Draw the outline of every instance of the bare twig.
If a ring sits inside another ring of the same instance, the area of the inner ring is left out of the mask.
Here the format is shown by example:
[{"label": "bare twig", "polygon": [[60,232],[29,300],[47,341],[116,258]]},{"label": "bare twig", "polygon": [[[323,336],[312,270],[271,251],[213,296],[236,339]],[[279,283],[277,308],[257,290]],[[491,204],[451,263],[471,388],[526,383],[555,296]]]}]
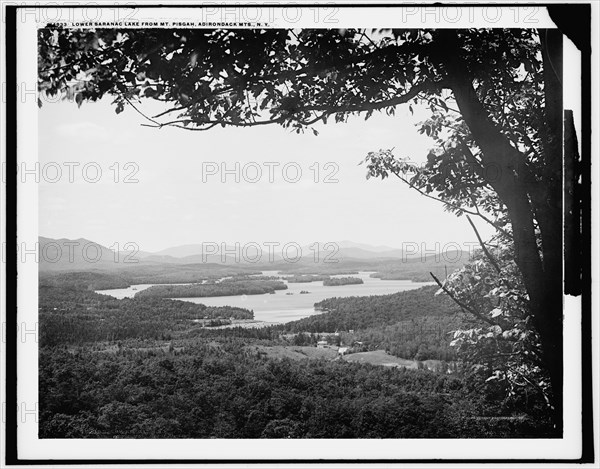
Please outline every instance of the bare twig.
[{"label": "bare twig", "polygon": [[208,121],[201,123],[207,125],[204,127],[190,127],[183,125],[193,123],[197,125],[198,124],[190,119],[176,120],[164,123],[156,123],[156,125],[141,124],[147,127],[161,128],[167,126],[193,131],[206,131],[218,125],[223,124],[238,127],[251,127],[276,123],[280,123],[284,120],[282,118],[263,121],[249,122],[242,122],[236,123],[224,120]]},{"label": "bare twig", "polygon": [[182,106],[178,107],[174,107],[166,110],[152,117],[155,119],[163,116],[169,113],[173,112],[187,109],[188,106]]},{"label": "bare twig", "polygon": [[133,109],[146,119],[154,124],[158,127],[162,127],[162,125],[158,122],[152,118],[148,116],[141,111],[132,103],[130,99],[123,95],[122,96]]},{"label": "bare twig", "polygon": [[510,237],[509,233],[499,226],[494,222],[478,211],[474,212],[464,208],[464,207],[452,203],[431,195],[425,192],[397,173],[392,171],[392,173],[405,183],[410,187],[418,192],[422,195],[431,199],[442,203],[457,210],[459,210],[467,214],[477,216],[481,218],[496,229],[505,235]]},{"label": "bare twig", "polygon": [[361,31],[361,35],[363,39],[364,38],[368,40],[371,44],[373,46],[377,49],[380,49],[380,47],[376,44],[375,43],[370,37],[368,37],[364,31]]},{"label": "bare twig", "polygon": [[494,267],[499,274],[501,273],[501,269],[497,262],[493,257],[485,245],[477,229],[468,214],[466,217],[474,231],[480,245],[484,253],[490,262]]}]

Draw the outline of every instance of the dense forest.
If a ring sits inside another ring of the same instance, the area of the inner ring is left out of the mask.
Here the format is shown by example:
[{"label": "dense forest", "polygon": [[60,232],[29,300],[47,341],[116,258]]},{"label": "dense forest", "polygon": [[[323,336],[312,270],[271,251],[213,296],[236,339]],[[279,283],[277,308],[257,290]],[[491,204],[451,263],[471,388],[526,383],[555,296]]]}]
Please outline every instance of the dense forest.
[{"label": "dense forest", "polygon": [[387,295],[335,298],[326,299],[315,304],[315,308],[325,313],[304,318],[285,325],[291,330],[301,330],[331,332],[338,330],[363,329],[368,327],[389,325],[397,323],[402,320],[424,317],[450,316],[459,312],[458,307],[444,295],[435,295],[437,288],[432,285],[415,290],[405,291]]},{"label": "dense forest", "polygon": [[89,291],[66,288],[41,286],[39,292],[40,346],[46,346],[80,344],[102,341],[116,341],[131,338],[146,338],[167,340],[172,337],[172,332],[186,330],[194,320],[207,319],[253,319],[253,311],[235,307],[208,307],[204,305],[181,301],[157,298],[139,298],[118,300],[114,298]]},{"label": "dense forest", "polygon": [[39,277],[39,283],[40,287],[57,287],[81,290],[101,290],[108,289],[127,288],[132,284],[129,279],[116,272],[99,272],[68,272],[60,273],[40,272]]},{"label": "dense forest", "polygon": [[[99,278],[55,273],[62,283],[46,277],[39,288],[40,353],[40,438],[374,438],[537,437],[549,434],[550,428],[541,410],[544,404],[534,396],[517,395],[509,401],[498,398],[506,391],[494,383],[485,383],[484,374],[468,366],[455,367],[452,374],[422,370],[384,367],[341,360],[331,348],[326,356],[315,355],[319,339],[348,347],[351,353],[382,349],[395,356],[420,360],[457,360],[449,349],[447,332],[463,319],[446,297],[433,295],[435,289],[427,287],[394,295],[330,299],[318,304],[326,312],[291,323],[260,328],[209,327],[253,318],[253,311],[230,307],[213,307],[181,301],[142,296],[120,300],[90,291],[88,282]],[[530,410],[526,416],[521,410],[525,399]],[[235,286],[235,278],[221,281]]]},{"label": "dense forest", "polygon": [[111,353],[85,350],[42,349],[40,358],[41,438],[416,438],[484,437],[501,435],[528,436],[540,432],[533,419],[525,416],[513,419],[476,418],[476,412],[487,413],[494,403],[459,377],[412,370],[394,370],[374,366],[319,360],[301,362],[287,359],[276,360],[263,357],[250,346],[234,339],[217,345],[205,342],[197,342],[178,351],[122,349]]},{"label": "dense forest", "polygon": [[343,277],[339,278],[328,278],[323,280],[323,286],[338,286],[349,285],[362,284],[365,282],[361,278],[351,277]]}]

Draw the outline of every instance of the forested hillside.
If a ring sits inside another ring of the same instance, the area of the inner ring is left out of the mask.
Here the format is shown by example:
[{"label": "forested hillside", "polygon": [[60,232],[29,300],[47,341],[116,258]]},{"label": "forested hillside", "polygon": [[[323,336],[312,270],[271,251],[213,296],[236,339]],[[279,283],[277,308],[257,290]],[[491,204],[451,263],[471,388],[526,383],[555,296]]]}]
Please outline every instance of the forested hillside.
[{"label": "forested hillside", "polygon": [[[447,332],[460,318],[452,304],[430,287],[398,294],[377,297],[330,299],[319,304],[329,312],[284,325],[252,329],[240,327],[221,329],[206,325],[227,323],[230,318],[253,318],[252,311],[229,307],[212,307],[175,300],[141,297],[120,300],[87,290],[90,278],[74,276],[61,288],[45,280],[39,290],[40,367],[39,382],[40,438],[437,438],[549,436],[550,428],[536,396],[517,395],[508,403],[499,398],[506,391],[493,383],[486,383],[477,369],[455,367],[452,374],[362,364],[340,359],[334,349],[316,349],[317,341],[330,337],[354,351],[386,349],[390,353],[404,358],[451,360],[455,358],[447,349]],[[526,416],[516,410],[521,406],[526,399],[530,410]],[[343,331],[337,336],[320,334],[337,330]]]},{"label": "forested hillside", "polygon": [[437,287],[429,286],[418,289],[389,295],[341,298],[333,298],[317,303],[315,307],[324,311],[324,314],[315,315],[285,324],[285,329],[291,332],[339,332],[344,342],[350,345],[360,341],[360,346],[354,348],[358,351],[383,349],[392,355],[403,358],[419,360],[435,359],[447,361],[455,359],[455,351],[449,346],[452,331],[469,324],[469,320],[446,295],[435,295]]},{"label": "forested hillside", "polygon": [[218,319],[222,318],[253,319],[253,312],[245,309],[233,307],[208,307],[201,304],[158,298],[139,298],[118,300],[111,297],[84,290],[41,286],[39,299],[40,346],[45,346],[81,344],[100,341],[117,341],[131,338],[170,339],[174,331],[188,330],[193,320],[207,318]]},{"label": "forested hillside", "polygon": [[451,316],[459,312],[458,307],[444,295],[434,295],[438,288],[433,286],[427,286],[416,290],[401,292],[389,295],[339,298],[330,298],[315,304],[315,308],[325,313],[312,316],[288,323],[286,327],[291,331],[305,330],[316,332],[334,332],[338,330],[363,329],[369,327],[391,325],[403,320],[417,319],[427,317]]},{"label": "forested hillside", "polygon": [[499,421],[473,418],[473,409],[486,407],[485,401],[460,378],[421,371],[389,369],[343,362],[276,360],[263,358],[236,340],[216,346],[203,342],[173,352],[125,350],[117,353],[105,353],[82,350],[73,352],[57,349],[42,349],[40,357],[40,438],[432,438],[481,437],[502,435],[525,436],[539,430],[532,419]]}]

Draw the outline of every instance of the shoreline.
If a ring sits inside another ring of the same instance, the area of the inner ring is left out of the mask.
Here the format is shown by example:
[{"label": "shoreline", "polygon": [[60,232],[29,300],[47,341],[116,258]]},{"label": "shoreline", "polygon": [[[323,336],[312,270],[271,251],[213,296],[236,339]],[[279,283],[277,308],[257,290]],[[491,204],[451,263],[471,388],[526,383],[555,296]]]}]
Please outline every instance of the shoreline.
[{"label": "shoreline", "polygon": [[[222,329],[227,329],[239,327],[247,329],[256,328],[260,328],[278,325],[284,324],[280,322],[270,321],[264,321],[253,319],[235,319],[229,324],[211,327],[209,326],[203,326],[207,329],[213,330]],[[199,322],[204,320],[194,320],[194,322]]]}]

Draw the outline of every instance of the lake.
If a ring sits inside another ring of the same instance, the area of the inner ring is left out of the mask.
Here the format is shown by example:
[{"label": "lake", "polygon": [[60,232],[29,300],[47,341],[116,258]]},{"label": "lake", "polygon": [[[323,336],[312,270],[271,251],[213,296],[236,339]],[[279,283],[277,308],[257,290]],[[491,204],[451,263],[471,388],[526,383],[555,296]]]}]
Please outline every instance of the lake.
[{"label": "lake", "polygon": [[[320,313],[314,309],[314,304],[327,298],[338,297],[385,295],[419,288],[428,285],[434,284],[434,282],[423,282],[417,283],[407,280],[382,280],[368,276],[373,272],[361,272],[353,275],[334,275],[330,277],[340,277],[349,276],[362,278],[364,284],[336,286],[324,286],[322,281],[307,283],[288,283],[283,275],[279,277],[288,285],[288,290],[279,290],[272,294],[190,298],[176,298],[178,300],[204,304],[208,306],[229,306],[240,307],[253,310],[255,319],[261,321],[285,323]],[[149,288],[152,284],[136,285],[123,289],[100,290],[96,293],[109,295],[120,299],[134,296],[137,292]],[[277,271],[264,271],[262,275],[277,276]],[[303,290],[310,293],[301,294]]]}]

